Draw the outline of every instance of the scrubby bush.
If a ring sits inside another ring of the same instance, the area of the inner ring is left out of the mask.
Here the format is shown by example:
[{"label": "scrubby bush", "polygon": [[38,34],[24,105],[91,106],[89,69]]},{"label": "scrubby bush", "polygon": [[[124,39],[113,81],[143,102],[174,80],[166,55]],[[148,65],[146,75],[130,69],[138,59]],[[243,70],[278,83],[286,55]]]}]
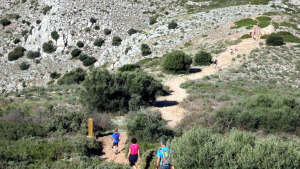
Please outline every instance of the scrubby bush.
[{"label": "scrubby bush", "polygon": [[201,128],[196,129],[192,129],[181,136],[172,140],[170,148],[171,147],[176,168],[188,168],[192,169],[205,168],[299,168],[299,161],[300,157],[299,146],[296,142],[290,141],[283,141],[274,137],[268,138],[259,138],[249,133],[236,131],[232,131],[226,136],[214,133],[210,130]]},{"label": "scrubby bush", "polygon": [[40,24],[42,22],[39,18],[37,21],[36,19],[36,24]]},{"label": "scrubby bush", "polygon": [[104,44],[105,41],[101,38],[99,38],[94,41],[94,45],[100,47]]},{"label": "scrubby bush", "polygon": [[268,132],[299,132],[295,134],[300,134],[300,103],[296,101],[294,97],[290,97],[268,96],[261,95],[248,98],[242,101],[236,105],[229,107],[220,109],[214,113],[214,117],[217,125],[225,129],[236,127],[240,127],[245,129],[254,131],[258,129],[262,129]]},{"label": "scrubby bush", "polygon": [[51,40],[50,41],[43,43],[42,47],[44,52],[46,53],[50,53],[48,54],[55,52],[56,50],[56,48]]},{"label": "scrubby bush", "polygon": [[73,71],[69,72],[65,74],[64,75],[64,76],[57,81],[57,84],[62,85],[81,84],[80,83],[85,80],[86,73],[82,68],[78,68]]},{"label": "scrubby bush", "polygon": [[13,50],[15,51],[10,52],[8,55],[8,59],[9,61],[13,61],[18,59],[23,56],[24,56],[24,51],[25,53],[26,49],[20,46],[17,47]]},{"label": "scrubby bush", "polygon": [[168,24],[168,29],[176,29],[178,25],[174,20]]},{"label": "scrubby bush", "polygon": [[84,47],[84,43],[81,41],[79,41],[75,44],[80,48]]},{"label": "scrubby bush", "polygon": [[59,38],[59,35],[57,31],[53,31],[51,34],[51,36],[56,42]]},{"label": "scrubby bush", "polygon": [[240,39],[247,39],[252,38],[252,36],[248,34],[244,34],[243,37],[242,35]]},{"label": "scrubby bush", "polygon": [[56,72],[53,72],[51,73],[50,74],[50,78],[55,79],[61,78],[59,77],[62,75]]},{"label": "scrubby bush", "polygon": [[150,55],[152,53],[150,48],[149,45],[145,44],[142,44],[141,49],[143,57],[144,56]]},{"label": "scrubby bush", "polygon": [[149,24],[152,25],[156,23],[157,23],[157,16],[152,16],[154,17],[150,17],[149,20]]},{"label": "scrubby bush", "polygon": [[120,46],[122,41],[122,39],[118,36],[114,36],[112,40],[112,45],[115,46]]},{"label": "scrubby bush", "polygon": [[17,44],[21,42],[19,38],[17,38],[12,42],[15,44]]},{"label": "scrubby bush", "polygon": [[195,55],[194,60],[195,65],[203,65],[201,66],[206,65],[210,65],[212,60],[212,57],[210,53],[204,51],[200,51]]},{"label": "scrubby bush", "polygon": [[47,6],[43,8],[42,11],[45,16],[52,8],[52,6]]},{"label": "scrubby bush", "polygon": [[72,57],[77,57],[81,54],[81,50],[77,49],[74,49],[71,53]]},{"label": "scrubby bush", "polygon": [[79,58],[79,60],[83,61],[89,57],[85,54],[84,55],[80,55]]},{"label": "scrubby bush", "polygon": [[280,36],[280,35],[273,33],[272,34],[268,36],[266,40],[266,44],[272,46],[280,46],[284,44],[284,40],[283,37]]},{"label": "scrubby bush", "polygon": [[171,129],[166,126],[166,121],[161,118],[161,114],[156,112],[141,112],[128,121],[126,125],[127,133],[130,137],[133,137],[140,141],[149,142],[159,142],[159,140],[164,139],[170,139],[173,137],[174,133]]},{"label": "scrubby bush", "polygon": [[6,26],[10,25],[11,23],[11,21],[6,18],[4,18],[0,20],[1,25],[5,27]]},{"label": "scrubby bush", "polygon": [[135,71],[136,69],[140,69],[140,66],[136,64],[128,64],[124,65],[122,67],[118,68],[118,71],[124,72],[125,71]]},{"label": "scrubby bush", "polygon": [[163,88],[161,84],[153,78],[149,76],[145,73],[140,71],[128,72],[119,72],[115,74],[110,73],[106,70],[99,69],[95,69],[86,79],[82,85],[86,88],[82,94],[82,99],[83,103],[90,108],[95,109],[102,111],[121,111],[130,109],[136,109],[142,106],[148,106],[153,104],[156,99],[156,95],[161,94],[163,90]]},{"label": "scrubby bush", "polygon": [[132,28],[128,31],[129,36],[130,36],[138,32],[138,31]]},{"label": "scrubby bush", "polygon": [[109,29],[104,29],[104,34],[106,35],[110,35],[111,34],[111,30]]},{"label": "scrubby bush", "polygon": [[165,54],[163,57],[164,58],[163,65],[164,69],[167,71],[175,73],[188,73],[190,69],[190,64],[191,66],[192,61],[191,57],[184,53],[185,52],[179,51],[173,51],[173,52]]},{"label": "scrubby bush", "polygon": [[40,57],[40,52],[38,51],[28,51],[27,56],[29,59],[34,59]]},{"label": "scrubby bush", "polygon": [[96,59],[93,57],[87,57],[83,62],[84,67],[85,66],[89,66],[95,63],[96,61],[97,63],[97,59]]},{"label": "scrubby bush", "polygon": [[22,62],[19,66],[19,67],[21,70],[25,70],[29,69],[30,66],[31,65],[25,62]]},{"label": "scrubby bush", "polygon": [[97,21],[98,20],[93,17],[91,17],[90,20],[91,23],[93,24],[97,22]]},{"label": "scrubby bush", "polygon": [[99,25],[97,25],[94,27],[95,30],[99,30],[100,29]]}]

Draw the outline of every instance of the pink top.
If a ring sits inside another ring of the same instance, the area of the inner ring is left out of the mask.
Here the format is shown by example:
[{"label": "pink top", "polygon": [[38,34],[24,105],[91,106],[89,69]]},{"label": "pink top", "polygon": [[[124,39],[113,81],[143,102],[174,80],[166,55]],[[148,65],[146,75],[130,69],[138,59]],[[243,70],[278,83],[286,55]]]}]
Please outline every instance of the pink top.
[{"label": "pink top", "polygon": [[139,145],[137,144],[131,144],[129,148],[131,149],[131,155],[139,154],[138,153]]}]

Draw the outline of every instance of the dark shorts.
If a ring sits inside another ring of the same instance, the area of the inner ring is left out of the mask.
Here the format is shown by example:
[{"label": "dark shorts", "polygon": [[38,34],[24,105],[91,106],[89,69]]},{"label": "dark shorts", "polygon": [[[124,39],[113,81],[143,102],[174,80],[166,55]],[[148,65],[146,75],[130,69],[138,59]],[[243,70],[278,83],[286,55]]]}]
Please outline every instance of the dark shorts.
[{"label": "dark shorts", "polygon": [[130,166],[134,166],[138,159],[138,154],[133,154],[135,155],[130,155],[129,158]]},{"label": "dark shorts", "polygon": [[160,166],[159,169],[170,169],[172,167],[170,166]]},{"label": "dark shorts", "polygon": [[114,146],[118,147],[118,143],[113,143],[113,147]]}]

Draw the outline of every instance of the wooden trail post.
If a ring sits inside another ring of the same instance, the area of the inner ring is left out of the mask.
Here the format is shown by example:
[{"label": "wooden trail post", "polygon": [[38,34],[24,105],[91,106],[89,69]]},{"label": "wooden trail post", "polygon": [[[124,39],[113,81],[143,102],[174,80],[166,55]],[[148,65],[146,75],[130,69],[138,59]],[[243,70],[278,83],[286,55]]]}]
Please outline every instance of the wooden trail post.
[{"label": "wooden trail post", "polygon": [[93,137],[93,120],[94,119],[90,118],[88,120],[88,136],[89,138]]}]

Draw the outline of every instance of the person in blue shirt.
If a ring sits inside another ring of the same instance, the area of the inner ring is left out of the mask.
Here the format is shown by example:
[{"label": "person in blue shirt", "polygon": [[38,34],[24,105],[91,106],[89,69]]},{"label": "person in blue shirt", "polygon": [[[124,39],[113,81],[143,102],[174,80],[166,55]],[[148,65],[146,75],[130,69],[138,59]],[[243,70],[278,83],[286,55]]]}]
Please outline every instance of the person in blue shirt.
[{"label": "person in blue shirt", "polygon": [[170,149],[166,146],[166,142],[167,141],[163,140],[159,143],[161,144],[161,148],[158,150],[157,155],[156,169],[175,169],[175,167],[173,166],[171,166],[171,153]]},{"label": "person in blue shirt", "polygon": [[112,145],[114,153],[117,154],[118,152],[118,144],[120,140],[120,136],[122,136],[118,133],[118,129],[115,129],[115,134],[114,132],[112,136],[113,142],[113,147]]}]

